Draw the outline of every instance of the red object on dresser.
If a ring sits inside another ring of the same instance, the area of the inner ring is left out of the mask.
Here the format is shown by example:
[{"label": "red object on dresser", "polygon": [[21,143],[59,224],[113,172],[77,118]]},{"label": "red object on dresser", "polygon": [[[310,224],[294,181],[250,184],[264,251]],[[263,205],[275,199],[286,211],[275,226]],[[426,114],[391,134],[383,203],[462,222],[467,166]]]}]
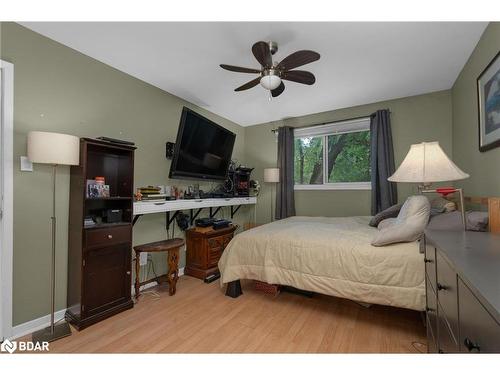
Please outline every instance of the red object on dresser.
[{"label": "red object on dresser", "polygon": [[444,187],[440,188],[436,188],[435,191],[445,197],[450,194],[457,192],[457,189],[452,187]]}]

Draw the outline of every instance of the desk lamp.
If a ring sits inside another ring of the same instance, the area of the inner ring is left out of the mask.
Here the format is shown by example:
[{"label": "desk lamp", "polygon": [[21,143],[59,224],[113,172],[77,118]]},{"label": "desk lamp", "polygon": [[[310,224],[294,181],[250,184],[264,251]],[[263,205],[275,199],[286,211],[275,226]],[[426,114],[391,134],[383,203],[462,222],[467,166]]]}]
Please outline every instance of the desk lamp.
[{"label": "desk lamp", "polygon": [[456,166],[448,157],[437,142],[425,142],[411,145],[410,150],[401,164],[394,174],[388,178],[389,181],[396,182],[419,183],[418,188],[421,194],[432,193],[438,193],[445,197],[449,194],[458,193],[460,198],[461,213],[464,230],[466,230],[466,225],[464,204],[463,189],[451,187],[444,187],[431,189],[432,183],[437,182],[462,180],[468,178],[469,175]]}]

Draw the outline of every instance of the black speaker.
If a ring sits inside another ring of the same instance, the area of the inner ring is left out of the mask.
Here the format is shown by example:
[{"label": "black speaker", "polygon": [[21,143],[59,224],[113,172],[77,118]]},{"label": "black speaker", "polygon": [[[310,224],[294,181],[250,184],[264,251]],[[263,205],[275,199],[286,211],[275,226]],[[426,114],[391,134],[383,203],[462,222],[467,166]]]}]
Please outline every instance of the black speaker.
[{"label": "black speaker", "polygon": [[104,215],[105,222],[110,223],[115,223],[122,222],[123,220],[123,211],[120,209],[108,209],[104,211]]},{"label": "black speaker", "polygon": [[183,212],[181,211],[180,210],[177,214],[176,219],[177,224],[182,231],[184,231],[188,229],[190,224],[189,216]]},{"label": "black speaker", "polygon": [[166,142],[166,158],[168,159],[172,159],[174,154],[175,144],[175,143],[170,142]]}]

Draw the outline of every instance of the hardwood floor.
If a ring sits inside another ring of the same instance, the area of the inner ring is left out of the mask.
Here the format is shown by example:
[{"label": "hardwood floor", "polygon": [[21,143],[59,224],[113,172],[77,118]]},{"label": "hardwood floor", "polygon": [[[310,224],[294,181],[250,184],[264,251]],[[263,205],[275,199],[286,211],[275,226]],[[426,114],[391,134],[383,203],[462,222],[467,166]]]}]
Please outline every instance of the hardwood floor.
[{"label": "hardwood floor", "polygon": [[335,353],[339,352],[374,353],[406,353],[417,352],[411,342],[425,343],[425,331],[419,312],[376,305],[366,308],[347,300],[317,294],[312,298],[283,292],[276,298],[254,290],[250,282],[242,283],[244,294],[235,300],[225,296],[217,281],[211,284],[205,284],[201,281],[184,275],[179,279],[176,296],[168,296],[168,286],[160,286],[153,289],[160,294],[159,299],[150,294],[144,294],[134,308],[119,314],[79,332],[74,330],[73,335],[50,344],[50,352],[103,353],[141,352],[152,353],[291,353]]}]

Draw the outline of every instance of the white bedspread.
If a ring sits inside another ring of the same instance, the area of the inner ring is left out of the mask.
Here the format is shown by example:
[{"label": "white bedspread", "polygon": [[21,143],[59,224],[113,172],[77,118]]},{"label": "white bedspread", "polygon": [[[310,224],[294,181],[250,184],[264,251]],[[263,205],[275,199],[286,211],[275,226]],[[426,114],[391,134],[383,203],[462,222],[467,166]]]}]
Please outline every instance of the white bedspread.
[{"label": "white bedspread", "polygon": [[372,247],[370,243],[376,229],[369,226],[369,217],[328,218],[324,217],[293,217],[254,228],[239,234],[229,243],[219,262],[222,284],[241,279],[253,279],[275,284],[288,285],[301,289],[363,302],[402,307],[422,311],[425,305],[425,284],[423,255],[419,253],[417,242],[396,244],[383,247]]}]

